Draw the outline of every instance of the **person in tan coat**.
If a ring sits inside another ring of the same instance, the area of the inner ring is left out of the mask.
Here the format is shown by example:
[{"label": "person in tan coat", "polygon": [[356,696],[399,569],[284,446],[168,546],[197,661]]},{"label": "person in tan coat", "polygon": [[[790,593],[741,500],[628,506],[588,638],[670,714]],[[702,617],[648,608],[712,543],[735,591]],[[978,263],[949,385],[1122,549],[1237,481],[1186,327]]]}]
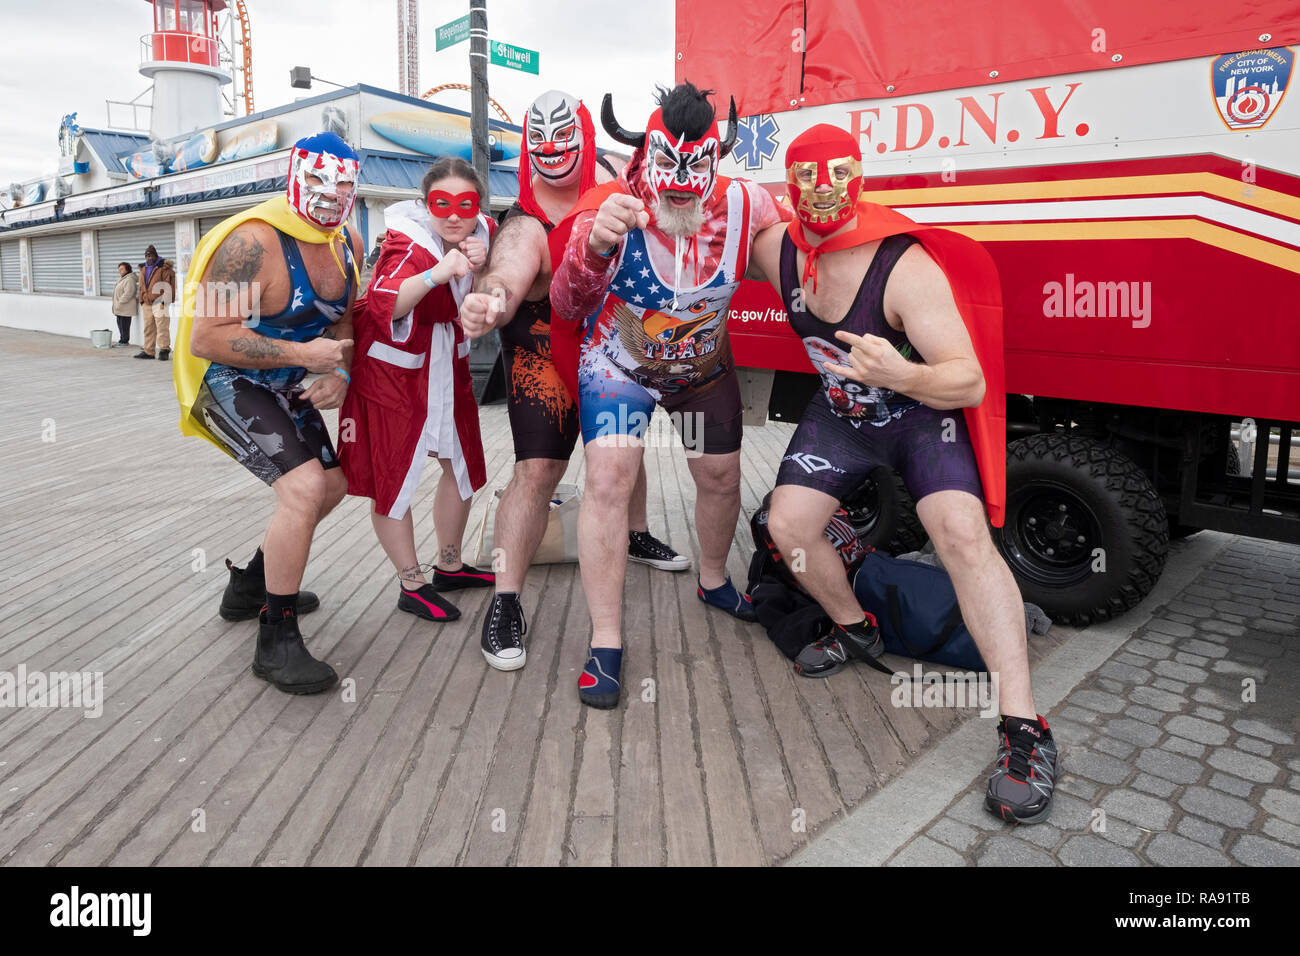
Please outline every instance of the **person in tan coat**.
[{"label": "person in tan coat", "polygon": [[145,260],[140,272],[139,301],[143,309],[143,322],[144,328],[142,349],[134,358],[167,360],[170,356],[169,317],[169,307],[175,296],[176,277],[172,262],[159,258],[155,246],[151,245],[146,249]]},{"label": "person in tan coat", "polygon": [[138,281],[129,263],[121,262],[118,266],[119,278],[116,283],[112,299],[112,308],[116,319],[119,332],[119,345],[125,346],[129,344],[132,320],[139,311]]}]

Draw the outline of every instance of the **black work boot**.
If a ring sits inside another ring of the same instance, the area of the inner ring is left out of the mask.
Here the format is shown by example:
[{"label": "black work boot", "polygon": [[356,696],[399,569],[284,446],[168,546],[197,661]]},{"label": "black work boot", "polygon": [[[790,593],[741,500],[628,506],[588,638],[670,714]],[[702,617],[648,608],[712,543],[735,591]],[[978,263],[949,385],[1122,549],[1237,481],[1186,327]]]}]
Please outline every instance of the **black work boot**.
[{"label": "black work boot", "polygon": [[313,694],[327,690],[337,682],[338,676],[331,666],[312,657],[305,647],[297,622],[297,615],[287,611],[280,624],[269,624],[264,610],[259,616],[259,631],[252,671],[256,676],[273,684],[277,689],[290,694]]},{"label": "black work boot", "polygon": [[[222,598],[219,612],[221,617],[228,621],[248,620],[257,617],[266,600],[265,575],[234,566],[230,559],[225,559],[226,566],[230,573],[230,578]],[[320,607],[319,598],[312,591],[299,591],[298,614],[310,613]]]}]

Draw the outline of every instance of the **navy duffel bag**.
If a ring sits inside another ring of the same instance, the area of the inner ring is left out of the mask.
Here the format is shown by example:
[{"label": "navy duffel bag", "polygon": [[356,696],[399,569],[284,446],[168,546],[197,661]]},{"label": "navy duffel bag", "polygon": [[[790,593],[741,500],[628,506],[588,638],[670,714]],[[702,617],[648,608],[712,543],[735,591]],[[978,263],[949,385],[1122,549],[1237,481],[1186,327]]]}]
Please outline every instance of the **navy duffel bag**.
[{"label": "navy duffel bag", "polygon": [[874,615],[884,638],[886,652],[972,671],[985,671],[986,667],[971,635],[962,619],[955,592],[948,573],[939,567],[894,557],[870,548],[853,576],[852,588],[863,609]]}]

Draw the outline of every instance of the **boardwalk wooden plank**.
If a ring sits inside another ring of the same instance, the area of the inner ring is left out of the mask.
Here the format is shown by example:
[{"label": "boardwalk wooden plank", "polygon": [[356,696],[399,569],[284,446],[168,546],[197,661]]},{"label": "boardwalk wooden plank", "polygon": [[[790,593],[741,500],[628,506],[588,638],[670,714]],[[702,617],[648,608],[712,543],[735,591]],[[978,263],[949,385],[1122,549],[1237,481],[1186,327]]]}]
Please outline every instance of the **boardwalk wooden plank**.
[{"label": "boardwalk wooden plank", "polygon": [[[322,609],[302,621],[310,649],[356,683],[356,700],[344,702],[343,687],[316,699],[284,696],[247,673],[255,623],[227,624],[214,614],[226,579],[223,556],[243,564],[259,542],[273,502],[265,487],[205,445],[179,436],[168,368],[53,336],[0,329],[0,451],[8,466],[0,504],[10,518],[0,530],[0,668],[101,671],[107,691],[103,716],[90,720],[70,708],[0,710],[0,863],[87,865],[442,863],[552,865],[746,864],[781,860],[974,713],[891,705],[889,679],[858,667],[821,682],[800,678],[761,630],[701,605],[696,596],[695,490],[682,449],[661,414],[647,457],[649,527],[694,562],[682,575],[631,565],[624,593],[624,699],[614,712],[587,711],[575,695],[591,627],[576,564],[534,569],[525,588],[530,666],[510,675],[488,670],[477,645],[487,592],[453,594],[463,618],[438,628],[394,611],[395,580],[370,527],[367,501],[348,498],[319,526],[304,586],[322,593]],[[742,510],[726,568],[742,589],[752,549],[747,520],[769,489],[794,427],[747,428],[742,456]],[[508,481],[514,453],[503,405],[480,410],[490,489]],[[413,502],[419,553],[432,553],[429,513],[437,481],[428,478]],[[1072,637],[1071,628],[1029,641],[1035,663]],[[466,531],[471,541],[489,498],[478,495]],[[565,478],[581,485],[586,464],[579,449]],[[57,425],[56,441],[40,441],[47,418]],[[207,558],[203,574],[190,569],[197,553]]]}]

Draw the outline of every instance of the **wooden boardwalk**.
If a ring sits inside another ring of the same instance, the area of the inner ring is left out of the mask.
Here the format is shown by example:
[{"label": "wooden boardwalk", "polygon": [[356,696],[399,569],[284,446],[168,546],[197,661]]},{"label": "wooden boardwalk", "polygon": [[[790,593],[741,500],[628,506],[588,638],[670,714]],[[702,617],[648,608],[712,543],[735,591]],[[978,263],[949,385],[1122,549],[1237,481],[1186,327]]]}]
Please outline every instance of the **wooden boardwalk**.
[{"label": "wooden boardwalk", "polygon": [[[529,665],[513,675],[489,670],[477,645],[488,594],[455,595],[463,619],[440,627],[395,611],[396,580],[372,533],[365,500],[350,497],[321,525],[304,585],[322,596],[322,609],[302,619],[310,647],[346,679],[340,690],[312,697],[285,696],[249,674],[255,623],[227,624],[216,615],[227,556],[242,565],[257,546],[271,505],[270,491],[206,443],[180,436],[168,364],[130,360],[136,349],[93,350],[86,341],[0,328],[0,510],[0,671],[102,671],[106,703],[98,719],[72,709],[0,708],[0,863],[182,865],[312,864],[733,865],[780,862],[973,712],[893,708],[888,678],[861,666],[824,680],[801,679],[759,629],[705,608],[696,598],[694,575],[628,568],[623,702],[608,713],[581,707],[575,691],[590,626],[575,564],[534,568],[525,589]],[[699,554],[691,523],[692,486],[680,447],[658,447],[648,453],[650,528],[684,554]],[[771,425],[746,431],[742,516],[729,568],[743,582],[751,547],[746,520],[773,481],[791,426]],[[477,496],[469,527],[475,530],[493,489],[508,480],[513,458],[504,405],[482,409],[490,485]],[[420,552],[432,553],[432,478],[427,475],[415,502]],[[1035,662],[1073,632],[1056,628],[1031,644]],[[582,480],[579,452],[565,480]]]}]

